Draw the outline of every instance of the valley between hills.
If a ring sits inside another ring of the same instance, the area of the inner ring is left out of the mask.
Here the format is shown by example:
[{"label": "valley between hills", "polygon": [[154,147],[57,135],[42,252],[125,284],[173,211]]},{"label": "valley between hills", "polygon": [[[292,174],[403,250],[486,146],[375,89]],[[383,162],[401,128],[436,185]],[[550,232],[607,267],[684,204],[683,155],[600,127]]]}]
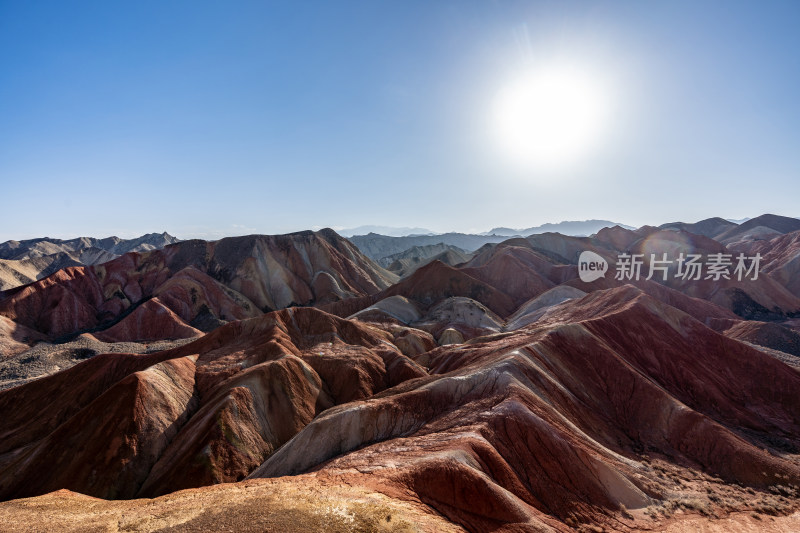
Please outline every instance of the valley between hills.
[{"label": "valley between hills", "polygon": [[[342,236],[330,229],[279,235],[250,235],[210,241],[180,240],[164,232],[135,239],[39,239],[0,243],[0,530],[7,531],[631,531],[798,531],[800,522],[800,219],[766,214],[740,223],[718,218],[635,228],[610,225],[584,236],[551,232],[520,234],[506,228],[482,235]],[[730,258],[727,276],[684,276],[679,262],[657,263],[663,257]],[[586,251],[610,265],[604,276],[583,282],[580,256]],[[623,257],[640,257],[642,277],[614,275]],[[739,256],[760,258],[756,270],[741,278],[733,269]]]}]

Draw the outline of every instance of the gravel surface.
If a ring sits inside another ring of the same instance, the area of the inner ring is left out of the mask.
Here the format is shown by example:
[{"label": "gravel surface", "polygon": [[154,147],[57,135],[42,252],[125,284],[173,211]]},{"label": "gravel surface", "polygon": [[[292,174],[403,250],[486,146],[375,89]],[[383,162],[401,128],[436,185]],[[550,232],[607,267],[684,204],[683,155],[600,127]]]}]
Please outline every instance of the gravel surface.
[{"label": "gravel surface", "polygon": [[160,341],[143,343],[133,342],[108,343],[99,341],[88,335],[83,335],[74,340],[63,344],[39,343],[25,352],[9,357],[5,357],[0,360],[0,390],[11,388],[71,367],[87,359],[99,354],[108,353],[133,353],[140,354],[161,351],[185,344],[196,339],[187,339]]}]

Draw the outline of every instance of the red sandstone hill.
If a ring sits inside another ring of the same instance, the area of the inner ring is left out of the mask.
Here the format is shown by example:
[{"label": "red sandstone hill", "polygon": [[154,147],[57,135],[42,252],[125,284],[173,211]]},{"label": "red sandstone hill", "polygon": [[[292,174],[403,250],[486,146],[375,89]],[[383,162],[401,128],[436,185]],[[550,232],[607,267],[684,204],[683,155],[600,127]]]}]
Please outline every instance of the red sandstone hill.
[{"label": "red sandstone hill", "polygon": [[720,234],[715,236],[715,239],[725,244],[737,244],[753,240],[768,239],[776,235],[791,233],[800,230],[800,220],[796,218],[781,216],[770,214],[764,214],[727,230]]},{"label": "red sandstone hill", "polygon": [[[412,300],[425,312],[449,297],[470,297],[503,318],[518,314],[521,306],[554,287],[570,285],[586,292],[633,283],[654,297],[684,310],[703,321],[720,318],[733,319],[737,317],[769,319],[780,318],[800,311],[800,300],[767,272],[761,272],[758,280],[683,281],[674,279],[674,264],[666,281],[659,279],[645,280],[649,263],[647,258],[639,281],[616,280],[613,265],[605,277],[588,284],[578,280],[577,259],[581,245],[614,261],[617,253],[627,252],[649,254],[664,248],[669,257],[692,253],[706,254],[726,252],[724,246],[706,237],[690,234],[684,231],[652,229],[645,236],[619,228],[630,235],[625,249],[614,252],[610,247],[614,239],[605,242],[600,238],[577,238],[549,234],[522,239],[511,239],[503,243],[486,245],[468,262],[454,267],[433,262],[392,287],[368,297],[350,299],[321,306],[326,310],[340,316],[352,316],[369,308],[387,297],[398,295]],[[430,319],[424,316],[420,322],[429,323]],[[562,254],[573,257],[568,261]],[[370,319],[377,320],[373,312]]]},{"label": "red sandstone hill", "polygon": [[[312,308],[291,308],[224,326],[181,348],[149,355],[97,355],[68,370],[0,393],[0,496],[4,499],[41,494],[63,488],[108,498],[151,496],[185,488],[250,478],[301,475],[296,483],[327,485],[366,487],[473,531],[531,531],[599,527],[614,531],[658,529],[693,516],[726,516],[740,512],[783,515],[797,510],[796,487],[800,482],[800,373],[775,358],[712,330],[688,314],[628,285],[591,293],[555,306],[533,326],[422,352],[409,359],[396,346],[397,335],[359,321],[341,319]],[[245,510],[230,509],[232,518]]]},{"label": "red sandstone hill", "polygon": [[514,298],[500,289],[470,274],[468,270],[450,266],[438,261],[433,261],[417,270],[411,275],[385,290],[370,296],[342,301],[320,306],[324,310],[343,317],[349,316],[370,306],[381,300],[395,296],[405,297],[413,301],[426,310],[450,297],[464,297],[476,300],[501,316],[506,316],[516,309]]},{"label": "red sandstone hill", "polygon": [[359,323],[342,320],[312,308],[294,308],[227,325],[182,348],[150,355],[113,354],[97,356],[67,370],[0,393],[0,497],[6,499],[66,488],[99,497],[112,498],[159,494],[183,488],[242,479],[323,410],[335,405],[367,398],[402,381],[424,375],[425,371],[391,344],[392,335]]},{"label": "red sandstone hill", "polygon": [[[645,275],[650,254],[715,253],[728,251],[720,242],[679,229],[643,228],[634,232],[612,227],[588,239],[549,233],[483,246],[469,262],[453,267],[434,261],[391,287],[396,278],[361,255],[352,244],[329,230],[268,237],[255,236],[224,239],[217,242],[187,241],[161,251],[128,255],[101,266],[64,269],[50,277],[10,293],[0,301],[0,314],[19,325],[54,339],[84,331],[100,332],[113,326],[106,339],[122,341],[195,336],[228,321],[257,316],[263,311],[293,305],[316,305],[342,317],[351,316],[390,296],[406,296],[425,311],[451,297],[469,297],[503,318],[511,316],[521,305],[564,282],[587,291],[577,280],[577,257],[581,250],[592,250],[612,261],[622,252],[645,254]],[[800,302],[793,274],[797,234],[788,234],[761,244],[750,246],[763,252],[765,262],[758,280],[674,280],[674,265],[668,280],[654,280],[694,298],[704,299],[748,319],[775,320],[800,314]],[[154,297],[170,314],[142,329],[143,312],[135,309]],[[613,270],[600,282],[589,285],[589,289],[622,285],[626,282],[613,280]],[[17,352],[20,344],[4,343]],[[435,331],[451,326],[441,323]]]},{"label": "red sandstone hill", "polygon": [[[368,401],[339,406],[318,417],[253,473],[252,477],[290,475],[311,472],[359,477],[367,471],[376,485],[390,487],[398,494],[410,492],[434,509],[471,531],[565,529],[589,522],[615,531],[654,527],[653,518],[672,513],[690,493],[693,509],[712,516],[753,505],[747,490],[762,495],[774,486],[788,487],[800,480],[800,402],[793,391],[800,383],[800,374],[773,358],[712,331],[693,318],[628,286],[594,293],[565,305],[538,328],[454,347],[442,347],[417,359],[430,368],[430,377],[404,383]],[[783,512],[797,508],[790,500],[781,499]]]},{"label": "red sandstone hill", "polygon": [[724,331],[727,336],[783,352],[800,358],[800,334],[788,328],[775,323],[768,323],[756,321],[737,321]]},{"label": "red sandstone hill", "polygon": [[[397,278],[368,260],[351,244],[331,230],[283,235],[235,237],[212,242],[200,241],[184,241],[156,251],[128,254],[101,265],[67,268],[41,280],[8,292],[0,300],[0,315],[53,339],[86,331],[102,331],[113,326],[104,336],[119,341],[189,337],[197,335],[196,329],[207,331],[227,321],[259,316],[263,312],[288,306],[330,302],[376,293],[390,285]],[[169,310],[164,317],[154,321],[151,315],[156,308]]]},{"label": "red sandstone hill", "polygon": [[626,229],[617,225],[618,226],[604,228],[597,232],[598,233],[594,236],[595,240],[608,244],[615,250],[626,250],[632,244],[641,238],[641,235],[634,231]]},{"label": "red sandstone hill", "polygon": [[[556,284],[566,283],[587,291],[577,279],[577,257],[581,250],[591,250],[609,260],[610,268],[601,284],[604,288],[631,282],[615,280],[614,263],[620,253],[643,254],[643,264],[640,281],[647,277],[651,253],[660,259],[665,252],[670,260],[678,259],[679,254],[700,254],[705,258],[708,254],[725,253],[736,256],[739,251],[727,249],[723,244],[710,238],[679,229],[630,231],[619,228],[607,228],[591,238],[579,238],[550,234],[532,236],[527,239],[515,239],[496,245],[488,245],[467,265],[489,263],[499,255],[508,255],[511,249],[519,256],[526,240],[536,254],[536,262],[527,261],[527,267],[506,268],[487,281],[498,286],[511,280],[520,284],[518,277],[535,280],[525,269],[529,267]],[[764,256],[758,278],[738,280],[731,274],[731,279],[707,280],[683,280],[675,278],[676,264],[670,266],[666,281],[657,272],[653,281],[681,292],[688,296],[705,300],[732,311],[744,319],[777,320],[800,314],[797,277],[793,273],[797,270],[798,238],[796,232],[765,241],[755,241],[746,250],[750,256],[758,252]],[[532,251],[526,251],[532,257]]]},{"label": "red sandstone hill", "polygon": [[[395,322],[429,332],[439,343],[458,342],[500,331],[509,331],[534,323],[562,298],[529,308],[530,303],[548,291],[561,287],[568,292],[574,288],[587,292],[621,286],[631,283],[658,300],[680,309],[708,325],[723,330],[739,319],[784,320],[800,310],[800,300],[767,272],[762,271],[758,280],[685,281],[674,279],[674,264],[666,281],[659,279],[645,280],[650,254],[662,249],[673,259],[681,253],[711,254],[728,252],[723,245],[709,238],[679,230],[661,230],[653,228],[645,232],[631,232],[620,229],[625,235],[613,237],[606,233],[607,243],[600,238],[576,238],[549,234],[522,239],[518,238],[482,247],[469,262],[455,266],[448,266],[434,261],[392,287],[370,296],[345,300],[320,306],[333,314],[373,323]],[[612,242],[623,241],[628,245],[623,251],[647,255],[641,280],[631,282],[616,279],[613,267],[605,277],[588,284],[579,280],[576,261],[581,246],[614,260]],[[444,307],[452,307],[458,298],[470,300],[458,304],[471,312],[443,313],[435,311]],[[414,312],[402,312],[392,300],[398,297],[407,299]],[[761,335],[759,344],[771,346]],[[563,254],[574,258],[568,261]]]},{"label": "red sandstone hill", "polygon": [[800,230],[769,239],[750,242],[746,249],[748,255],[761,254],[763,263],[763,270],[768,273],[775,280],[787,288],[794,295],[800,298]]}]

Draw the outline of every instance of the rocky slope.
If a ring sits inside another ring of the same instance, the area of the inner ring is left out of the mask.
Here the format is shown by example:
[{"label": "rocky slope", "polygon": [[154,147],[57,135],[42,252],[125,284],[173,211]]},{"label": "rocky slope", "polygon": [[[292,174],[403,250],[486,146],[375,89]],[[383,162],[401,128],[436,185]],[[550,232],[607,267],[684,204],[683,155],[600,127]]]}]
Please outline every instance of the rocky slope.
[{"label": "rocky slope", "polygon": [[345,473],[368,472],[388,485],[400,485],[447,517],[475,532],[516,524],[517,530],[564,529],[590,523],[614,530],[647,528],[666,520],[677,510],[689,508],[710,515],[745,509],[766,498],[783,513],[795,509],[796,503],[779,495],[782,489],[792,494],[799,474],[798,403],[791,391],[800,374],[765,354],[718,334],[691,317],[648,296],[631,286],[594,293],[564,305],[536,328],[501,337],[486,337],[465,345],[440,348],[416,359],[429,368],[429,377],[405,383],[364,404],[331,409],[308,426],[254,472],[253,477],[290,475],[310,471]]},{"label": "rocky slope", "polygon": [[763,270],[794,295],[800,297],[800,230],[777,236],[769,240],[762,240],[752,241],[742,245],[742,251],[746,251],[750,255],[760,254],[762,258]]},{"label": "rocky slope", "polygon": [[729,230],[738,227],[737,224],[719,217],[715,217],[692,223],[674,222],[661,225],[658,229],[676,229],[711,238],[718,236]]},{"label": "rocky slope", "polygon": [[0,503],[0,517],[5,533],[27,533],[31,531],[85,532],[91,531],[162,532],[186,532],[201,533],[212,531],[306,533],[310,531],[336,533],[368,532],[387,533],[440,533],[463,532],[461,528],[442,517],[430,513],[423,505],[387,496],[374,487],[356,485],[350,480],[315,475],[267,480],[254,480],[181,491],[153,499],[111,501],[93,498],[63,490],[39,497]]},{"label": "rocky slope", "polygon": [[[798,509],[796,488],[800,481],[800,373],[771,356],[713,330],[694,318],[630,285],[591,292],[556,305],[530,327],[438,347],[410,357],[403,354],[391,329],[335,317],[313,308],[288,309],[224,326],[185,346],[154,354],[97,356],[63,372],[0,393],[0,495],[3,499],[33,496],[64,488],[105,499],[155,496],[176,490],[250,478],[254,481],[170,496],[174,502],[186,497],[230,506],[235,489],[253,495],[223,514],[232,523],[241,523],[252,508],[275,509],[260,482],[291,491],[313,487],[316,501],[332,501],[349,491],[382,493],[390,521],[419,511],[421,530],[443,518],[469,531],[663,530],[709,516],[738,523],[744,516],[784,520]],[[67,494],[0,505],[0,513],[16,521],[32,508],[52,513],[60,501],[89,505]],[[143,514],[139,501],[95,505],[114,516]],[[211,518],[204,510],[187,514],[185,524]],[[189,511],[181,502],[164,520]],[[375,516],[352,509],[351,520]],[[298,520],[312,519],[294,507]],[[100,517],[87,513],[84,524]],[[458,314],[458,307],[437,310]]]},{"label": "rocky slope", "polygon": [[800,220],[796,218],[781,216],[770,214],[765,214],[749,220],[735,227],[729,229],[715,236],[715,239],[727,245],[745,242],[751,240],[758,240],[792,232],[800,230]]},{"label": "rocky slope", "polygon": [[[190,487],[242,479],[323,410],[338,404],[364,399],[405,380],[425,375],[425,371],[391,344],[392,335],[360,323],[345,321],[311,308],[296,308],[226,325],[195,342],[168,351],[145,355],[113,354],[95,356],[67,370],[0,393],[0,410],[4,415],[0,431],[0,497],[7,499],[67,488],[98,497],[113,498],[160,494]],[[51,405],[46,417],[33,414],[42,401]]]},{"label": "rocky slope", "polygon": [[443,244],[436,244],[438,245],[415,246],[398,254],[394,254],[380,259],[379,263],[390,271],[396,274],[401,278],[406,277],[414,272],[419,268],[433,261],[439,261],[452,266],[466,262],[472,257],[472,254],[454,246]]}]

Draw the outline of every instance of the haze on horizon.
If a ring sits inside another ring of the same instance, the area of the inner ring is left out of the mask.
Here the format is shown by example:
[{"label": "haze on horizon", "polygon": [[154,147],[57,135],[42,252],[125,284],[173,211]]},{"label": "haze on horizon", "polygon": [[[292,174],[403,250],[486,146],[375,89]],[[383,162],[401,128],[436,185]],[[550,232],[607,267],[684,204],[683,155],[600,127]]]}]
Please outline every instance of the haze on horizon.
[{"label": "haze on horizon", "polygon": [[[498,226],[522,228],[566,220],[606,219],[634,226],[717,216],[738,219],[768,213],[799,217],[800,179],[800,36],[795,27],[800,15],[798,2],[606,2],[349,2],[300,5],[274,2],[0,3],[0,181],[4,199],[0,213],[0,241],[37,237],[132,236],[164,230],[182,238],[284,232],[323,227],[346,228],[369,225],[424,227],[436,231],[482,232]],[[528,112],[537,120],[515,121]]]}]

